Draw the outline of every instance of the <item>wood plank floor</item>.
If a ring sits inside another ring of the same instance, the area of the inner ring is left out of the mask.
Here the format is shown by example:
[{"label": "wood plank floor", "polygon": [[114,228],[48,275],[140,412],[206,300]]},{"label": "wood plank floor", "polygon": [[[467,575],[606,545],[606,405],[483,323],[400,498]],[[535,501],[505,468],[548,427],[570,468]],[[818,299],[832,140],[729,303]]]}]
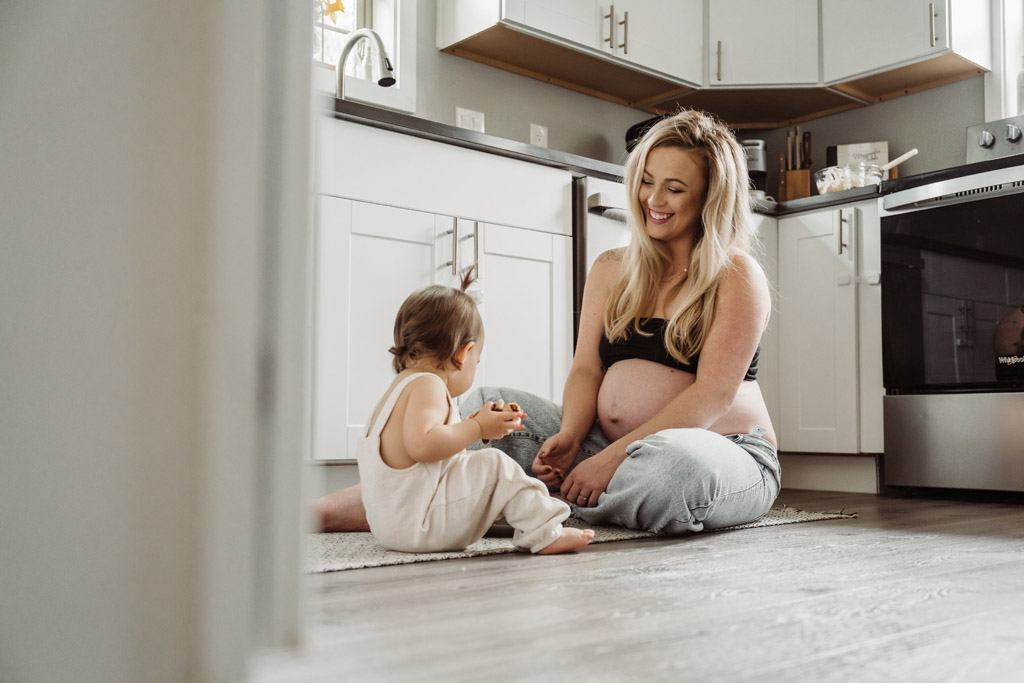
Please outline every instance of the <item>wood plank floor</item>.
[{"label": "wood plank floor", "polygon": [[571,555],[543,557],[514,554],[310,575],[310,622],[307,642],[301,654],[266,654],[256,662],[252,681],[652,681],[986,681],[1024,681],[1024,506],[1019,496],[999,500],[944,496],[870,495],[785,490],[779,502],[808,510],[857,512],[859,518],[593,545]]}]

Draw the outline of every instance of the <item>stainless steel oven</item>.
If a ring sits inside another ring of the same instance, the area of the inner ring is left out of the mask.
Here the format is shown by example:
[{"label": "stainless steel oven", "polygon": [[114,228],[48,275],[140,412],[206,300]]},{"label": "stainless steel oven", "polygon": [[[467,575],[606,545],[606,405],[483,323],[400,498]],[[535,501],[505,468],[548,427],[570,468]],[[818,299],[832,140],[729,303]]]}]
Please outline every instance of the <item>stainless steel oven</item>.
[{"label": "stainless steel oven", "polygon": [[885,446],[883,473],[885,485],[1024,491],[1024,164],[1023,157],[933,173],[883,196],[881,217],[882,307]]}]

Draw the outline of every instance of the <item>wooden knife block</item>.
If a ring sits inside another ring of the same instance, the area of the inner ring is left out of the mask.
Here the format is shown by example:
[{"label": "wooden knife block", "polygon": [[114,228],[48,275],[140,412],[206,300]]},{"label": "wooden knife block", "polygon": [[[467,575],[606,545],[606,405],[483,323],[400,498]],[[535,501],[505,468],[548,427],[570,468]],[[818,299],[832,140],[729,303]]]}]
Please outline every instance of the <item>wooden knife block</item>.
[{"label": "wooden knife block", "polygon": [[780,183],[778,195],[778,201],[783,202],[808,197],[810,196],[810,169],[801,169],[799,170],[784,171],[785,183]]}]

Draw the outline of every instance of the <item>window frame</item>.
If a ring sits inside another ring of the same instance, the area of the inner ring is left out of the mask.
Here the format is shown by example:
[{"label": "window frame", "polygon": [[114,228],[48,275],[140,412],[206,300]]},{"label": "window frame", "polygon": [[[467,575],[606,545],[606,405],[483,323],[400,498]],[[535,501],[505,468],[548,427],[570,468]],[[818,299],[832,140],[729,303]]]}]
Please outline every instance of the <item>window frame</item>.
[{"label": "window frame", "polygon": [[[345,99],[410,114],[416,114],[416,45],[417,3],[413,0],[372,0],[372,9],[370,13],[374,30],[378,32],[389,51],[389,56],[394,67],[397,83],[384,89],[373,82],[346,75],[344,83]],[[313,88],[336,95],[336,76],[334,66],[313,61]]]}]

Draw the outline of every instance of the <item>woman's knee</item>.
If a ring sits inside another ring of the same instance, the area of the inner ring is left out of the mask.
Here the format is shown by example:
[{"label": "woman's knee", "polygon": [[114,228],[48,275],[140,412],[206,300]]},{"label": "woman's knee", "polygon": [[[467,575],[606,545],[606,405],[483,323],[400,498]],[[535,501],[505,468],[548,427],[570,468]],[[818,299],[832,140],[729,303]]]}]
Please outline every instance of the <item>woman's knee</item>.
[{"label": "woman's knee", "polygon": [[649,470],[660,475],[658,479],[666,482],[705,480],[716,475],[720,462],[716,455],[722,448],[724,437],[704,429],[694,428],[681,428],[661,431],[630,444],[627,448],[628,462],[645,470]]},{"label": "woman's knee", "polygon": [[630,445],[627,449],[629,456],[620,468],[625,483],[644,497],[648,507],[663,508],[659,514],[666,530],[676,523],[687,525],[697,522],[712,528],[750,521],[764,514],[774,498],[762,469],[749,454],[724,436],[702,429],[677,429],[663,431]]}]

